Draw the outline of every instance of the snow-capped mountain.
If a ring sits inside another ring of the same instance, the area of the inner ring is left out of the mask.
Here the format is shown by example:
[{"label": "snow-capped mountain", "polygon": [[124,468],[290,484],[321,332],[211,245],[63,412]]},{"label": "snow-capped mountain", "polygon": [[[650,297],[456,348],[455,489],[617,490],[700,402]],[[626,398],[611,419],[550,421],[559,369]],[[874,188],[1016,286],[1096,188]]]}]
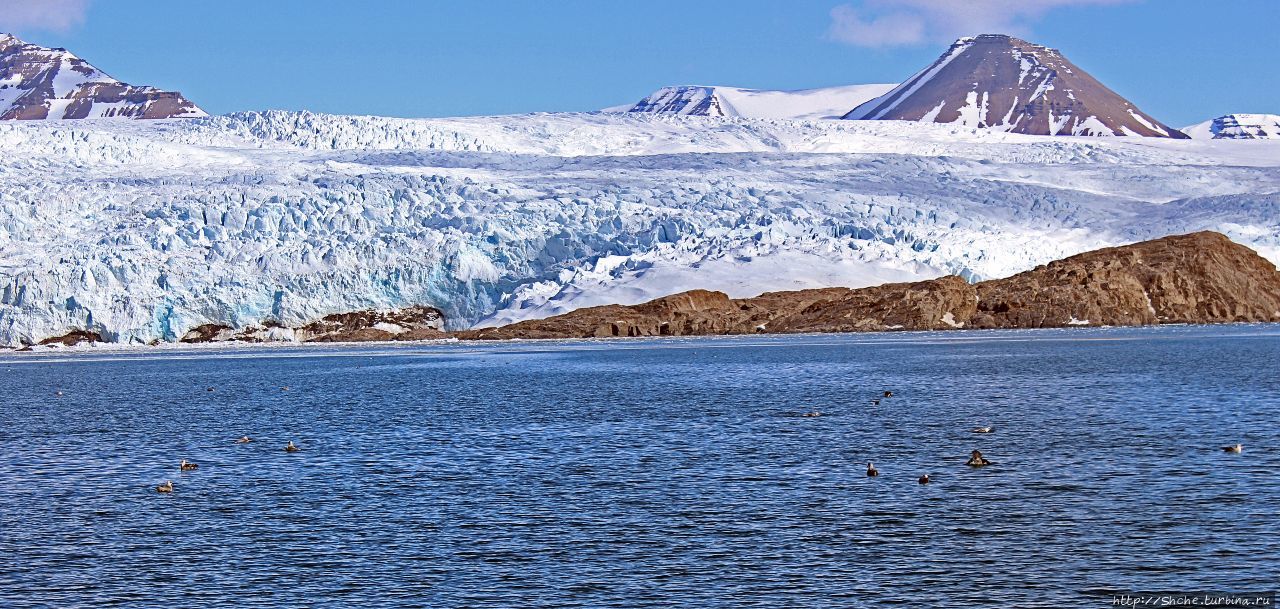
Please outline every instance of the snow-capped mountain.
[{"label": "snow-capped mountain", "polygon": [[861,286],[957,273],[972,279],[999,277],[1089,249],[1200,229],[1215,229],[1275,260],[1280,260],[1280,142],[1180,141],[1163,138],[1061,138],[1028,136],[950,125],[881,121],[797,121],[642,114],[561,114],[421,120],[268,112],[179,121],[15,121],[0,126],[0,345],[31,343],[82,328],[118,342],[174,340],[204,323],[241,328],[273,319],[293,328],[332,313],[422,305],[441,308],[450,328],[496,324],[610,302],[630,304],[693,288],[724,290],[733,297],[816,286]]},{"label": "snow-capped mountain", "polygon": [[1270,114],[1229,114],[1183,128],[1182,131],[1193,139],[1280,139],[1280,115]]},{"label": "snow-capped mountain", "polygon": [[1124,135],[1184,138],[1183,134],[1148,115],[1070,62],[1059,51],[1003,35],[984,35],[957,40],[938,60],[883,96],[864,103],[843,117],[856,120],[902,120],[946,123],[1036,135]]},{"label": "snow-capped mountain", "polygon": [[24,42],[12,35],[0,33],[0,120],[44,120],[98,118],[133,118],[152,119],[201,117],[207,114],[177,92],[163,91],[152,87],[130,85],[114,79],[65,49],[52,49]]},{"label": "snow-capped mountain", "polygon": [[694,116],[760,118],[771,119],[812,119],[839,118],[853,108],[894,88],[894,84],[864,84],[789,91],[747,89],[718,86],[676,86],[659,89],[632,106],[622,106],[606,110],[642,113],[663,113]]}]

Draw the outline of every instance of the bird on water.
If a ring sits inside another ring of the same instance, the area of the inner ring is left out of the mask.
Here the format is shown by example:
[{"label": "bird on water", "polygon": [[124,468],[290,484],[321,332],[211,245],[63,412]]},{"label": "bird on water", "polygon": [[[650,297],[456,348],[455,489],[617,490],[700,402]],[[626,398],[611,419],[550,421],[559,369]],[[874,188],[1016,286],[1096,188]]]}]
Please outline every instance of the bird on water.
[{"label": "bird on water", "polygon": [[245,435],[236,440],[235,439],[235,443],[240,444],[245,444],[250,442],[253,440],[249,436]]},{"label": "bird on water", "polygon": [[167,481],[162,484],[155,487],[157,492],[162,493],[173,493],[174,487],[172,481]]},{"label": "bird on water", "polygon": [[976,467],[991,465],[991,461],[987,460],[977,449],[971,452],[971,456],[965,464],[969,466]]},{"label": "bird on water", "polygon": [[1231,446],[1226,446],[1222,447],[1223,451],[1231,453],[1241,453],[1243,449],[1243,445],[1239,443]]},{"label": "bird on water", "polygon": [[289,440],[284,450],[287,452],[297,452],[302,450],[294,444],[292,440]]},{"label": "bird on water", "polygon": [[186,461],[184,458],[180,463],[180,470],[185,471],[194,470],[198,468],[198,464]]},{"label": "bird on water", "polygon": [[925,484],[929,484],[930,482],[930,478],[928,474],[923,474],[918,480],[919,484],[923,485]]},{"label": "bird on water", "polygon": [[878,471],[873,464],[874,463],[869,462],[867,466],[867,477],[875,477],[879,475]]}]

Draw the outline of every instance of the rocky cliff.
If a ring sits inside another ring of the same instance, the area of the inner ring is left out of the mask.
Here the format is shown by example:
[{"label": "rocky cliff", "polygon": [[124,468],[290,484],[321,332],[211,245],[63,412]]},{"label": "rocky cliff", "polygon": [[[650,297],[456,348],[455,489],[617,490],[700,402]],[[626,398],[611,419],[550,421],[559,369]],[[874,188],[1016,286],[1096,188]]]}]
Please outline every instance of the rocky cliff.
[{"label": "rocky cliff", "polygon": [[730,299],[724,293],[699,290],[673,295],[639,305],[593,307],[550,318],[457,333],[463,339],[562,338],[953,329],[966,328],[1035,328],[1077,326],[1280,321],[1280,276],[1275,266],[1253,251],[1214,232],[1198,232],[1080,254],[1008,278],[970,284],[955,275],[922,282],[890,284],[861,289],[836,288],[768,293],[753,298]]}]

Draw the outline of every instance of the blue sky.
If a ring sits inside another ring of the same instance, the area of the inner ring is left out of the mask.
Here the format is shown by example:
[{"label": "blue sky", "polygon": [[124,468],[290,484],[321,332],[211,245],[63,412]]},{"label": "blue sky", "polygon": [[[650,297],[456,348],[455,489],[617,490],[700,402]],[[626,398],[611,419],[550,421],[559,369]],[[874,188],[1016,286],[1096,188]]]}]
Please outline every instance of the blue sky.
[{"label": "blue sky", "polygon": [[634,101],[655,88],[671,84],[719,84],[759,88],[800,88],[902,80],[935,58],[956,35],[1007,32],[1062,49],[1070,59],[1155,116],[1177,127],[1228,112],[1280,112],[1280,80],[1275,77],[1280,51],[1280,0],[734,0],[617,2],[606,0],[369,0],[364,2],[312,0],[224,0],[197,2],[146,0],[0,0],[0,27],[38,44],[67,47],[119,79],[180,90],[211,113],[274,108],[398,116],[442,116],[590,110]]}]

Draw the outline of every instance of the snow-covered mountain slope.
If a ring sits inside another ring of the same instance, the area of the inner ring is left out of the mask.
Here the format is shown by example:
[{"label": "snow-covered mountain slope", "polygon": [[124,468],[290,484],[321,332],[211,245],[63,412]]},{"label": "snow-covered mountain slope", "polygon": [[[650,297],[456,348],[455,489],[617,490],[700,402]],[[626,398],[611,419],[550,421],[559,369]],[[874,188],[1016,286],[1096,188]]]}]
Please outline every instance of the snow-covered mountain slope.
[{"label": "snow-covered mountain slope", "polygon": [[1077,67],[1056,50],[1004,35],[985,35],[957,40],[939,59],[891,91],[852,110],[843,118],[858,120],[906,120],[947,123],[1037,135],[1130,135],[1184,138],[1183,134],[1157,121]]},{"label": "snow-covered mountain slope", "polygon": [[182,121],[9,122],[0,125],[0,345],[18,345],[84,328],[122,342],[173,340],[205,322],[239,327],[273,319],[291,326],[334,312],[424,304],[443,309],[452,328],[541,316],[599,302],[633,303],[693,287],[724,289],[735,296],[821,285],[858,286],[956,273],[973,278],[999,277],[1096,247],[1200,229],[1215,229],[1280,261],[1280,142],[1196,141],[1149,138],[1051,138],[925,123],[775,120],[597,113],[421,120],[268,112]]},{"label": "snow-covered mountain slope", "polygon": [[891,84],[863,84],[791,91],[746,89],[720,86],[678,86],[661,88],[634,105],[611,108],[605,111],[622,111],[642,113],[663,113],[693,116],[760,118],[773,119],[810,119],[839,118],[860,104],[884,94],[897,85]]},{"label": "snow-covered mountain slope", "polygon": [[0,33],[0,120],[48,120],[94,118],[138,118],[151,119],[201,117],[207,114],[179,93],[120,82],[64,49],[53,49],[27,43],[9,34]]},{"label": "snow-covered mountain slope", "polygon": [[1280,139],[1280,115],[1270,114],[1229,114],[1183,128],[1182,131],[1193,139]]}]

